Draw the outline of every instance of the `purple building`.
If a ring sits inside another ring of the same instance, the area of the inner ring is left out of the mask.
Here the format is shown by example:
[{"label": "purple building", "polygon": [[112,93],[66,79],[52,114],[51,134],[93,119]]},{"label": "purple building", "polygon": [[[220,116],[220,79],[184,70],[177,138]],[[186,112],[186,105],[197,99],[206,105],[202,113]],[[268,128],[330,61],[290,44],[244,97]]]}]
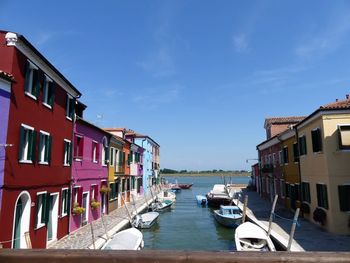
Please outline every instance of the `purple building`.
[{"label": "purple building", "polygon": [[131,194],[135,196],[135,197],[139,197],[143,195],[144,191],[143,186],[143,153],[144,149],[141,147],[133,143],[131,143],[130,152],[130,161],[129,159],[130,165],[131,187]]},{"label": "purple building", "polygon": [[[11,146],[7,144],[7,133],[8,127],[9,109],[10,103],[11,87],[11,83],[14,81],[13,76],[0,70],[0,125],[1,123],[0,132],[0,205],[2,202],[2,190],[4,182],[4,169],[6,154],[5,156],[6,148]],[[0,209],[1,212],[1,206]]]},{"label": "purple building", "polygon": [[[75,230],[88,223],[100,218],[102,213],[107,213],[108,206],[107,202],[108,190],[107,178],[108,174],[108,163],[109,141],[110,137],[109,133],[84,120],[80,117],[77,117],[74,128],[73,158],[72,171],[72,211],[70,221],[70,232]],[[81,116],[80,112],[76,113]]]}]

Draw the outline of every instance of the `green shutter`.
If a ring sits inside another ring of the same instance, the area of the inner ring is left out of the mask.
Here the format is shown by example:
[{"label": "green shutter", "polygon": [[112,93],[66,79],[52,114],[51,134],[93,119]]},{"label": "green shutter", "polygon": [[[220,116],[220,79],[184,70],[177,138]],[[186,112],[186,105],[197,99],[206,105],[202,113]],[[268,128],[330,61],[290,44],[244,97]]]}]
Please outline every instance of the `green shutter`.
[{"label": "green shutter", "polygon": [[52,142],[52,136],[48,136],[46,151],[47,155],[47,162],[49,162],[50,164],[51,160],[51,154],[52,150],[51,152]]},{"label": "green shutter", "polygon": [[328,198],[327,189],[327,185],[322,185],[322,189],[323,189],[322,193],[323,201],[324,206],[322,206],[326,209],[328,209]]},{"label": "green shutter", "polygon": [[71,199],[71,190],[69,189],[66,191],[68,192],[67,195],[67,200],[66,207],[67,211],[66,211],[69,215],[70,211],[70,209],[72,200]]},{"label": "green shutter", "polygon": [[51,202],[50,201],[50,193],[47,193],[45,197],[44,195],[45,200],[45,204],[44,219],[46,224],[48,223],[50,211]]},{"label": "green shutter", "polygon": [[49,82],[49,86],[48,95],[49,95],[48,99],[48,103],[52,108],[54,104],[55,94],[55,84],[53,82]]},{"label": "green shutter", "polygon": [[75,109],[75,101],[72,97],[70,100],[69,98],[70,108],[69,116],[73,121]]},{"label": "green shutter", "polygon": [[72,165],[72,143],[68,143],[67,141],[68,147],[68,152],[69,160],[69,164]]},{"label": "green shutter", "polygon": [[38,98],[40,90],[40,86],[39,71],[37,70],[33,70],[33,87],[32,94],[37,98]]},{"label": "green shutter", "polygon": [[25,128],[22,126],[20,126],[20,141],[18,151],[18,160],[21,160],[23,155],[24,141],[25,132]]},{"label": "green shutter", "polygon": [[339,185],[338,188],[339,199],[340,211],[350,211],[350,185]]},{"label": "green shutter", "polygon": [[26,66],[25,81],[25,83],[24,90],[27,91],[29,90],[29,85],[31,85],[31,83],[29,83],[29,78],[31,71],[30,64],[27,60]]},{"label": "green shutter", "polygon": [[38,223],[38,218],[39,220],[38,215],[39,209],[38,205],[39,203],[40,195],[37,195],[36,198],[36,207],[35,212],[36,210],[35,215],[35,229]]},{"label": "green shutter", "polygon": [[37,132],[35,130],[31,130],[29,136],[29,145],[28,160],[32,160],[33,164],[34,163],[36,159],[35,160],[36,154],[36,142]]},{"label": "green shutter", "polygon": [[[38,159],[42,158],[41,157],[41,152],[43,145],[43,139],[45,135],[44,135],[41,133],[39,133],[39,157]],[[44,160],[38,160],[41,161],[45,161],[46,159],[46,150],[47,150],[45,146]]]}]

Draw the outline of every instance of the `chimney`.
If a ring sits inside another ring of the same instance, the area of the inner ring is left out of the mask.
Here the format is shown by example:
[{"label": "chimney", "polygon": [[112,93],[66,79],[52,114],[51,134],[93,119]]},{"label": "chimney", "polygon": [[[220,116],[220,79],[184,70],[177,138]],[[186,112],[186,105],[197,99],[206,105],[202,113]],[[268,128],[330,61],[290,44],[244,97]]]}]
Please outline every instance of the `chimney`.
[{"label": "chimney", "polygon": [[348,101],[349,97],[349,94],[346,94],[346,98]]},{"label": "chimney", "polygon": [[5,37],[7,44],[7,46],[16,46],[17,38],[17,34],[11,32],[7,32],[9,33],[6,33]]},{"label": "chimney", "polygon": [[338,99],[336,99],[336,102],[338,102]]}]

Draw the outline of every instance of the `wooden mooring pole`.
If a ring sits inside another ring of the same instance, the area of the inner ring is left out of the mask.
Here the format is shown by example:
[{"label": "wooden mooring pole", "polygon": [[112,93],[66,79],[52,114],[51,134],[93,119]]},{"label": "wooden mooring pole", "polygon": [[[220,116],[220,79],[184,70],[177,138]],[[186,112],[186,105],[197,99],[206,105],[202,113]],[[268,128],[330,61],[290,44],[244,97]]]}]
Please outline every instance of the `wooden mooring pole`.
[{"label": "wooden mooring pole", "polygon": [[96,248],[95,243],[95,239],[93,227],[92,222],[90,224],[91,232],[93,247],[95,250]]},{"label": "wooden mooring pole", "polygon": [[293,219],[293,223],[291,229],[290,235],[287,248],[287,251],[290,251],[294,235],[297,222],[298,216],[299,216],[300,208],[297,208]]},{"label": "wooden mooring pole", "polygon": [[129,219],[130,223],[132,223],[132,217],[130,213],[128,207],[127,209],[127,205],[123,196],[124,195],[121,195],[122,201],[123,199],[124,206],[127,212]]},{"label": "wooden mooring pole", "polygon": [[104,216],[106,215],[102,214],[101,218],[103,227],[104,227],[104,229],[107,240],[110,238],[108,234],[108,233],[104,220]]},{"label": "wooden mooring pole", "polygon": [[275,196],[272,208],[270,215],[269,221],[269,225],[267,235],[269,236],[271,232],[272,224],[273,216],[275,209],[278,198],[278,195],[275,195]]},{"label": "wooden mooring pole", "polygon": [[244,223],[246,218],[246,211],[248,203],[248,195],[245,195],[244,203],[243,208],[243,212],[242,223]]}]

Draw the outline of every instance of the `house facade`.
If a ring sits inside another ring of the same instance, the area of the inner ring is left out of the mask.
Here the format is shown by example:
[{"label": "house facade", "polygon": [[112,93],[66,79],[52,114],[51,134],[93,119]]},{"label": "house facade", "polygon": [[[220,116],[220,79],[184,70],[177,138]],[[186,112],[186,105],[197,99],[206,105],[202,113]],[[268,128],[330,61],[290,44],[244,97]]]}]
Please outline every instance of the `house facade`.
[{"label": "house facade", "polygon": [[131,187],[131,193],[134,197],[135,198],[141,197],[142,196],[144,191],[143,188],[143,153],[144,149],[136,144],[132,143],[131,146],[130,152],[131,156],[130,165]]},{"label": "house facade", "polygon": [[0,215],[1,213],[1,208],[2,192],[4,180],[4,172],[5,160],[6,156],[5,155],[5,147],[13,147],[7,144],[7,136],[8,122],[10,102],[11,88],[12,83],[14,80],[13,76],[5,72],[0,69],[0,121],[1,125],[0,134]]},{"label": "house facade", "polygon": [[108,212],[108,191],[104,192],[102,188],[108,188],[108,181],[109,139],[110,135],[106,132],[78,116],[77,115],[74,127],[73,162],[72,169],[72,196],[71,200],[72,208],[72,212],[70,218],[70,231],[74,231],[82,226],[99,218],[104,214]]},{"label": "house facade", "polygon": [[301,190],[302,208],[304,217],[318,224],[328,231],[337,234],[350,234],[350,219],[349,215],[350,209],[350,120],[350,99],[348,95],[345,100],[341,100],[322,106],[306,118],[296,126],[299,148],[299,154],[301,178]]},{"label": "house facade", "polygon": [[48,244],[68,234],[69,216],[69,193],[71,170],[71,151],[74,116],[74,106],[76,98],[80,97],[80,93],[45,57],[22,36],[15,33],[0,31],[0,42],[4,44],[0,45],[0,69],[12,75],[15,80],[12,85],[9,108],[9,118],[6,143],[14,146],[5,148],[6,157],[4,167],[3,185],[0,221],[1,228],[0,235],[0,242],[11,240],[2,245],[6,248],[27,248],[26,236],[30,238],[33,248],[46,248]]},{"label": "house facade", "polygon": [[115,136],[111,134],[110,141],[110,159],[109,164],[108,181],[110,190],[109,195],[108,210],[110,212],[118,208],[120,204],[120,190],[121,178],[124,174],[124,165],[122,165],[123,161],[123,146],[125,143],[123,139],[119,137]]}]

